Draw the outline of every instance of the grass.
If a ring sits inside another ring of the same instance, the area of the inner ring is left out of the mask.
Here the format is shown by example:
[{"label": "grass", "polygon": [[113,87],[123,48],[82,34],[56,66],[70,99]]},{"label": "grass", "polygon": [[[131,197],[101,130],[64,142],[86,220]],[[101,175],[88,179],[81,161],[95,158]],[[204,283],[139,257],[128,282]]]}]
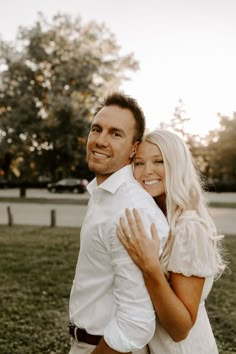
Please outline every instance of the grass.
[{"label": "grass", "polygon": [[[1,294],[0,301],[0,354],[68,354],[70,345],[67,328],[68,322],[68,301],[77,259],[79,247],[79,228],[57,228],[22,226],[9,227],[0,225],[0,290]],[[221,354],[235,353],[236,296],[236,237],[226,237],[225,242],[226,247],[229,251],[231,274],[226,273],[216,282],[207,302],[207,307],[210,319],[219,348]]]},{"label": "grass", "polygon": [[217,342],[220,354],[225,354],[236,353],[236,236],[226,236],[224,242],[226,254],[226,258],[229,263],[228,268],[222,276],[215,282],[212,290],[207,300],[206,305],[209,316]]},{"label": "grass", "polygon": [[69,353],[69,338],[67,329],[68,321],[68,298],[73,279],[79,246],[79,230],[70,228],[25,227],[0,227],[0,267],[1,271],[0,286],[1,297],[0,302],[0,354],[7,354],[55,354]]}]

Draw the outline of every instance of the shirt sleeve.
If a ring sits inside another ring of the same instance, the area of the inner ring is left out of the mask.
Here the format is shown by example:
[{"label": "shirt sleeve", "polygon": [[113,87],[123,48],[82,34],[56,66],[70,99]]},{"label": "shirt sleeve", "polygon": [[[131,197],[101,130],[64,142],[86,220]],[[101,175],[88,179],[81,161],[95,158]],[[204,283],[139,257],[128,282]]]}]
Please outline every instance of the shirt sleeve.
[{"label": "shirt sleeve", "polygon": [[[112,233],[110,248],[111,259],[114,272],[114,297],[116,305],[116,309],[115,316],[105,329],[104,334],[104,339],[110,347],[118,351],[123,352],[135,351],[144,347],[151,339],[154,333],[155,327],[155,312],[153,308],[152,303],[146,288],[141,271],[138,268],[133,262],[124,248],[118,239],[114,227]],[[168,234],[168,225],[164,216],[158,214],[161,220],[157,222],[162,239],[166,239]],[[150,230],[150,226],[152,222],[157,221],[157,214],[146,214],[140,209],[141,216],[144,223],[144,227]]]},{"label": "shirt sleeve", "polygon": [[193,276],[191,275],[208,278],[215,275],[217,267],[215,252],[210,235],[211,232],[203,220],[197,216],[195,212],[189,212],[184,213],[173,234],[173,244],[172,249],[167,267],[167,270],[177,273],[180,273],[186,276]]},{"label": "shirt sleeve", "polygon": [[109,322],[104,331],[104,339],[111,348],[120,352],[131,352],[142,348],[148,343],[154,334],[155,326],[155,313],[148,293],[145,286],[141,272],[133,262],[124,248],[116,236],[114,224],[113,226],[110,248],[111,261],[114,277],[113,293],[115,305],[115,315],[111,321]]}]

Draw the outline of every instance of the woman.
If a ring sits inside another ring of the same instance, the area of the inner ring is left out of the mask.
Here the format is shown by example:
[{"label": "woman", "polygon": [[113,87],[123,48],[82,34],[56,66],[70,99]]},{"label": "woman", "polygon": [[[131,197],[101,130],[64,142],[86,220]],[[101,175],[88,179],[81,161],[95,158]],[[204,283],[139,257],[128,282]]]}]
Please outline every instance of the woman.
[{"label": "woman", "polygon": [[155,228],[151,226],[152,239],[148,238],[142,224],[141,218],[137,211],[126,210],[127,220],[121,219],[117,235],[131,257],[143,273],[145,283],[153,303],[157,316],[157,325],[155,334],[149,345],[150,354],[214,354],[218,353],[216,344],[205,308],[204,302],[208,295],[213,284],[214,277],[218,276],[223,272],[225,266],[219,251],[219,242],[222,237],[217,235],[215,226],[206,208],[199,177],[193,164],[190,152],[182,140],[174,133],[163,130],[157,130],[146,135],[144,139],[139,146],[134,161],[134,175],[137,180],[153,198],[166,216],[170,227],[170,233],[162,253],[159,259],[159,240]]}]

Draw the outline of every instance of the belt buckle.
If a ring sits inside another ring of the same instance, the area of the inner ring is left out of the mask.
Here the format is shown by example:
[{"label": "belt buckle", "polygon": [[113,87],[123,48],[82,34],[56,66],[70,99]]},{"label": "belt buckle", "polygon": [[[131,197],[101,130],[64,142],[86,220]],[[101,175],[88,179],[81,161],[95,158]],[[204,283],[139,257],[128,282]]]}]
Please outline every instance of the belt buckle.
[{"label": "belt buckle", "polygon": [[87,332],[83,329],[81,330],[80,328],[76,327],[75,332],[75,337],[78,343],[79,342],[88,343],[87,340]]},{"label": "belt buckle", "polygon": [[70,323],[69,326],[69,332],[72,337],[78,342],[83,342],[87,343],[87,332],[84,330],[82,330],[74,324]]}]

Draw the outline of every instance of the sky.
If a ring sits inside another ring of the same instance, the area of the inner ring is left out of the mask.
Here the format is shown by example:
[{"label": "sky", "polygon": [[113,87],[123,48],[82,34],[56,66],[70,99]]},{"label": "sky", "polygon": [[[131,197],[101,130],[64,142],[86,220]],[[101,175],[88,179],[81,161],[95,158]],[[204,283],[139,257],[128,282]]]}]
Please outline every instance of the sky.
[{"label": "sky", "polygon": [[235,91],[236,77],[236,0],[78,0],[6,0],[0,0],[1,4],[0,19],[0,34],[3,40],[15,40],[18,26],[31,26],[36,20],[39,10],[49,19],[58,12],[81,16],[83,23],[92,20],[101,23],[105,23],[111,32],[115,35],[117,42],[121,47],[121,54],[133,53],[140,66],[140,70],[130,74],[130,80],[123,83],[121,88],[128,94],[136,98],[142,107],[147,119],[147,128],[152,129],[159,126],[160,122],[170,123],[179,100],[183,101],[186,117],[191,119],[187,128],[189,132],[203,136],[210,130],[217,128],[219,124],[219,118],[218,113],[231,117],[236,110],[236,95]]}]

